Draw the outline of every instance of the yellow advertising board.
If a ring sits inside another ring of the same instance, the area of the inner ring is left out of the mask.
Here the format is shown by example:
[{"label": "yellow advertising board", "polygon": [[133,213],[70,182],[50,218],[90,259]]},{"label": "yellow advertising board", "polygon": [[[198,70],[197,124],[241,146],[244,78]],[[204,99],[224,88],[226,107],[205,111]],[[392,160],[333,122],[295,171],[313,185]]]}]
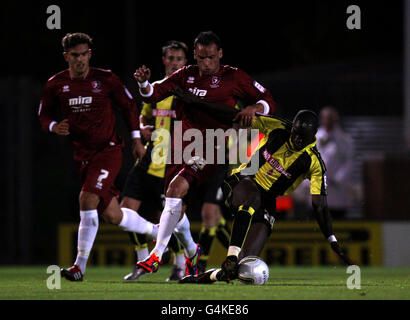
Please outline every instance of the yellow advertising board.
[{"label": "yellow advertising board", "polygon": [[[335,265],[340,263],[320,231],[316,222],[299,222],[277,221],[274,226],[274,230],[261,255],[262,259],[271,265]],[[383,260],[381,223],[370,221],[350,221],[348,222],[334,222],[334,232],[342,248],[346,251],[353,262],[359,265],[382,265]],[[134,261],[134,251],[128,235],[118,227],[101,223],[98,232],[89,261],[89,265],[132,265]],[[59,265],[64,266],[71,265],[75,259],[76,253],[77,234],[78,224],[60,224],[59,229]],[[211,249],[209,265],[218,265],[223,261],[227,251],[216,239]],[[191,228],[195,240],[201,227],[200,222],[192,222]],[[152,241],[148,246],[153,247]]]},{"label": "yellow advertising board", "polygon": [[[279,222],[274,225],[274,230],[265,247],[261,257],[269,264],[276,265],[334,265],[339,263],[338,259],[331,249],[328,242],[324,238],[316,222]],[[341,246],[347,253],[354,263],[361,265],[382,265],[382,252],[381,223],[377,222],[359,221],[353,222],[334,222],[334,232]]]}]

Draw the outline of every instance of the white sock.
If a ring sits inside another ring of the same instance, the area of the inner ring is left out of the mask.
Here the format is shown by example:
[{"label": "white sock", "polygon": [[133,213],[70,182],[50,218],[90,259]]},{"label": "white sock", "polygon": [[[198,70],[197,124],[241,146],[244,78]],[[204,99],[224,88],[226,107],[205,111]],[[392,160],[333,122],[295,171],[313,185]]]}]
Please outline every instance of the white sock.
[{"label": "white sock", "polygon": [[153,224],[142,217],[135,211],[131,209],[127,208],[121,208],[122,214],[123,212],[123,217],[119,225],[122,228],[126,231],[130,232],[134,232],[142,234],[151,234],[153,229]]},{"label": "white sock", "polygon": [[175,254],[174,257],[174,265],[178,267],[179,268],[185,269],[185,257],[183,253],[179,253],[181,254]]},{"label": "white sock", "polygon": [[148,233],[151,238],[155,240],[157,239],[158,232],[159,228],[159,225],[157,224],[153,224],[152,228],[150,233]]},{"label": "white sock", "polygon": [[138,261],[141,261],[148,257],[149,253],[148,248],[146,247],[142,249],[138,249],[136,250],[137,256]]},{"label": "white sock", "polygon": [[89,255],[84,255],[84,256],[79,253],[80,252],[79,250],[77,254],[76,261],[73,263],[78,266],[79,266],[83,274],[85,274],[85,272],[88,260]]},{"label": "white sock", "polygon": [[98,218],[98,214],[97,210],[80,210],[80,218],[81,218],[78,231],[78,236],[77,249],[78,251],[76,260],[74,264],[79,266],[83,274],[85,273],[87,261],[95,239],[98,229],[99,223]]},{"label": "white sock", "polygon": [[165,205],[160,220],[156,244],[154,248],[151,253],[155,253],[160,260],[164,251],[167,246],[171,236],[174,229],[177,224],[181,214],[182,208],[182,199],[178,198],[170,198],[166,197]]},{"label": "white sock", "polygon": [[192,237],[190,229],[190,224],[189,220],[186,215],[187,214],[184,214],[182,219],[179,221],[174,230],[175,235],[182,244],[184,246],[187,256],[190,257],[194,256],[196,252],[197,246]]}]

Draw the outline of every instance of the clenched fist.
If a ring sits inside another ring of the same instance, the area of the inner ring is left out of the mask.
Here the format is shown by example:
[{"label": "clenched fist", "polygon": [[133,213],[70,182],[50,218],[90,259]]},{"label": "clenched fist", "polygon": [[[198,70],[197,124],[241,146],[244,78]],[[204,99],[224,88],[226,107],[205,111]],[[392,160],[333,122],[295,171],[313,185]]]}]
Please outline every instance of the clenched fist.
[{"label": "clenched fist", "polygon": [[149,81],[151,74],[151,70],[144,65],[142,67],[138,68],[134,74],[134,78],[140,83],[144,83],[145,81]]}]

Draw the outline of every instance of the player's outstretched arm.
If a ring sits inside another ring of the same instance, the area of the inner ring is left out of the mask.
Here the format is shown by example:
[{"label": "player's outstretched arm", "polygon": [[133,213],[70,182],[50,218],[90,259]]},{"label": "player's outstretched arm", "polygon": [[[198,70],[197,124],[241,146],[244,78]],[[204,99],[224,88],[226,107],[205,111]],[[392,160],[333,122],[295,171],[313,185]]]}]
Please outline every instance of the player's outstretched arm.
[{"label": "player's outstretched arm", "polygon": [[235,95],[236,96],[245,101],[253,102],[253,104],[249,105],[236,115],[234,121],[238,121],[242,127],[248,127],[252,125],[256,112],[264,115],[271,114],[271,116],[276,108],[276,104],[270,92],[246,73],[238,68],[234,75],[235,75],[236,85],[233,90]]},{"label": "player's outstretched arm", "polygon": [[344,254],[339,246],[336,238],[333,231],[332,219],[329,212],[327,204],[327,200],[326,196],[322,195],[312,195],[312,205],[316,221],[317,221],[320,228],[325,237],[329,242],[332,249],[346,265],[351,265],[353,264],[349,258]]},{"label": "player's outstretched arm", "polygon": [[225,105],[214,103],[207,102],[188,91],[185,91],[180,88],[177,88],[171,92],[186,104],[189,104],[205,113],[209,114],[214,118],[223,123],[228,124],[232,124],[234,118],[238,114],[239,110]]},{"label": "player's outstretched arm", "polygon": [[258,103],[254,105],[247,106],[244,110],[240,111],[231,107],[224,105],[213,103],[207,102],[188,91],[185,91],[180,88],[176,88],[172,93],[185,103],[192,105],[215,118],[219,121],[226,124],[231,124],[238,121],[241,127],[250,127],[252,124],[256,113],[263,113],[264,107],[262,104]]}]

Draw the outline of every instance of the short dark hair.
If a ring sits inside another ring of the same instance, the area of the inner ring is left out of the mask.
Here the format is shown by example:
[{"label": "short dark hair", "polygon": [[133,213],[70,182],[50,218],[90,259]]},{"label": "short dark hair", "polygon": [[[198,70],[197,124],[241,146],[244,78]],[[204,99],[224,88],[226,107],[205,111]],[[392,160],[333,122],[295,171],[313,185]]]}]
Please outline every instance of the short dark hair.
[{"label": "short dark hair", "polygon": [[296,115],[293,120],[293,124],[294,123],[299,120],[303,128],[308,130],[312,132],[311,133],[315,134],[317,131],[319,124],[319,119],[316,113],[312,110],[306,109],[304,109],[299,111]]},{"label": "short dark hair", "polygon": [[165,56],[168,51],[171,50],[183,50],[186,58],[188,54],[188,49],[187,45],[183,42],[178,41],[174,40],[169,40],[171,41],[166,42],[164,46],[162,48],[162,55]]},{"label": "short dark hair", "polygon": [[200,44],[206,46],[213,44],[215,44],[216,45],[218,50],[221,48],[221,41],[219,37],[212,31],[204,31],[199,33],[194,42],[194,48],[196,48],[197,44]]},{"label": "short dark hair", "polygon": [[63,37],[62,41],[62,45],[65,52],[67,52],[72,48],[80,44],[88,44],[89,48],[91,48],[92,44],[92,38],[88,35],[87,34],[78,32],[79,33],[68,33]]}]

